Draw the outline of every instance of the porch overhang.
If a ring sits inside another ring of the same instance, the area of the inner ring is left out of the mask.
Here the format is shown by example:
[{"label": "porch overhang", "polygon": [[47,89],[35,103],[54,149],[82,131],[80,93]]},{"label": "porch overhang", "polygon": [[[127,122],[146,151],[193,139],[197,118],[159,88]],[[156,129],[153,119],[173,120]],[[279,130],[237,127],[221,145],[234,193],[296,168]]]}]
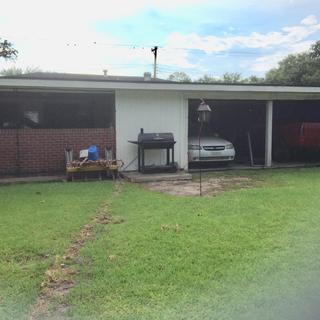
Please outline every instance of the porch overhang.
[{"label": "porch overhang", "polygon": [[103,91],[124,90],[137,90],[178,92],[187,98],[197,98],[235,100],[320,100],[320,87],[275,86],[271,85],[240,85],[188,83],[162,82],[146,82],[106,81],[90,81],[68,80],[27,79],[9,78],[0,78],[0,90],[21,90],[26,91],[30,90],[61,91],[94,91],[99,92]]}]

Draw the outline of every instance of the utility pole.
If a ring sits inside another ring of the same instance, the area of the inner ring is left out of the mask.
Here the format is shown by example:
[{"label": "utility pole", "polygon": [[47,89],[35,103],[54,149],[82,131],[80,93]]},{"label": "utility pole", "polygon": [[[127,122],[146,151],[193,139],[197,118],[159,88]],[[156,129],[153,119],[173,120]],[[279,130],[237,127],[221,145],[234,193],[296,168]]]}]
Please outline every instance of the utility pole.
[{"label": "utility pole", "polygon": [[154,79],[156,78],[157,68],[157,56],[158,46],[153,46],[155,47],[151,48],[151,52],[153,52],[154,56]]}]

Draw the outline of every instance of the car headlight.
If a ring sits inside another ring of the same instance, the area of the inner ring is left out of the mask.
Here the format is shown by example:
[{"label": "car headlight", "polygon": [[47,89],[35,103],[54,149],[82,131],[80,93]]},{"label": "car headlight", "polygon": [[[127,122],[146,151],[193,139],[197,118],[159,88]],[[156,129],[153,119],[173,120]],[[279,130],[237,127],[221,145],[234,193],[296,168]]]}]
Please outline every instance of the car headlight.
[{"label": "car headlight", "polygon": [[227,144],[226,147],[226,149],[234,149],[234,147],[232,143],[231,144]]},{"label": "car headlight", "polygon": [[201,150],[202,149],[201,146],[197,145],[188,145],[188,149],[191,150]]}]

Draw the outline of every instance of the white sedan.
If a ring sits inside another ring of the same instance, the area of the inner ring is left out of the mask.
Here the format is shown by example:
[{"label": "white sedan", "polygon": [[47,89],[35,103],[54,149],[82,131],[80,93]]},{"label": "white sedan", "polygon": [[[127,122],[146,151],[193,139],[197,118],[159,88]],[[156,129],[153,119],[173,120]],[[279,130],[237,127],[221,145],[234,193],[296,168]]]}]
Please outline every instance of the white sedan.
[{"label": "white sedan", "polygon": [[[232,143],[224,139],[217,137],[211,136],[213,137],[201,137],[201,138],[199,147],[199,141],[198,137],[189,137],[188,146],[188,154],[189,162],[208,161],[233,161],[235,157],[235,151],[234,147]],[[198,157],[200,153],[200,158]]]}]

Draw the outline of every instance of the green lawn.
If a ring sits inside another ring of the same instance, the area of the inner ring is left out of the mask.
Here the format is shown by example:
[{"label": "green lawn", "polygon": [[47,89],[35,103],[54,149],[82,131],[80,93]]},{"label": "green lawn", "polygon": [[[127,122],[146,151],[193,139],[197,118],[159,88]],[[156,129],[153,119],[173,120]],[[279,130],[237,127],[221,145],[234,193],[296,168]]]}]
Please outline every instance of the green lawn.
[{"label": "green lawn", "polygon": [[0,319],[25,319],[31,305],[38,295],[44,272],[54,260],[56,255],[62,255],[74,235],[78,233],[82,225],[88,222],[102,202],[109,200],[112,190],[112,182],[97,183],[70,183],[32,184],[0,187]]},{"label": "green lawn", "polygon": [[[88,318],[97,319],[241,319],[307,319],[301,316],[318,314],[320,263],[320,169],[307,169],[303,170],[241,172],[260,182],[256,188],[227,191],[213,198],[175,197],[148,191],[134,185],[126,185],[120,196],[114,200],[110,209],[111,213],[126,220],[123,224],[101,226],[96,230],[97,238],[82,249],[81,254],[84,263],[79,269],[78,284],[64,300],[71,306],[71,314],[76,319]],[[181,227],[178,233],[173,229],[177,223]],[[167,229],[161,232],[161,225],[168,225]],[[109,254],[114,256],[113,261],[108,259]],[[240,173],[229,173],[224,175],[231,176]]]},{"label": "green lawn", "polygon": [[[58,303],[68,304],[71,318],[76,319],[316,319],[319,314],[320,268],[320,169],[301,169],[218,173],[207,176],[247,176],[256,181],[253,188],[237,189],[233,188],[214,197],[177,197],[149,191],[137,185],[124,184],[121,193],[109,201],[109,211],[120,223],[116,224],[96,225],[94,238],[86,243],[79,253],[77,283],[61,301],[52,301],[52,308]],[[49,184],[19,186],[0,188],[1,205],[0,236],[0,302],[3,306],[3,312],[13,313],[16,320],[34,300],[39,290],[41,275],[52,261],[42,256],[61,254],[75,232],[89,220],[99,204],[110,195],[112,183],[91,183]]]}]

